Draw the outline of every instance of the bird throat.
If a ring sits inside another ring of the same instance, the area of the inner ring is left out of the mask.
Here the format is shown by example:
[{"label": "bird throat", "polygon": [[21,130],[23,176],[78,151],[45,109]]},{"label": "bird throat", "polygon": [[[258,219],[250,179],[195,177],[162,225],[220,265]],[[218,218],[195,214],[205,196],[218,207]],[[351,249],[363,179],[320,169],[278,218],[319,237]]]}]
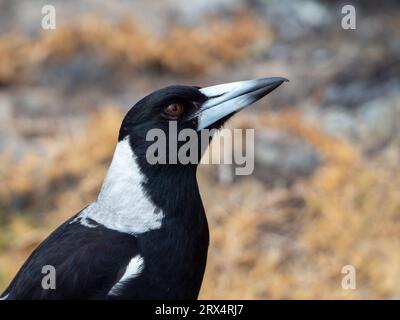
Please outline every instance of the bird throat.
[{"label": "bird throat", "polygon": [[92,220],[110,229],[131,234],[140,234],[152,230],[161,228],[164,215],[161,209],[154,204],[145,190],[143,184],[147,181],[145,177],[138,166],[136,157],[131,148],[127,137],[118,143],[109,169],[98,197],[97,201],[88,206],[78,217],[81,223],[89,227],[94,226]]}]

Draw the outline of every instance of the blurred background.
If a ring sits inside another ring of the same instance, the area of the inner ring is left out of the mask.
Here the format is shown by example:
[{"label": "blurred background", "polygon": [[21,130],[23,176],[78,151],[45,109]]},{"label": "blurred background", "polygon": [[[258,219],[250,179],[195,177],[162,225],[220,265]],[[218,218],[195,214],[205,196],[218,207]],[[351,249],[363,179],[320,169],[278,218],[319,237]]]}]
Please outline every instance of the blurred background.
[{"label": "blurred background", "polygon": [[[202,166],[197,175],[210,226],[211,236],[208,264],[200,298],[207,299],[221,298],[256,299],[400,298],[400,36],[400,6],[397,1],[357,1],[279,0],[194,0],[134,1],[122,0],[20,1],[0,0],[0,292],[4,289],[29,254],[55,227],[95,199],[114,151],[118,129],[125,112],[141,97],[161,87],[171,84],[208,85],[267,76],[284,76],[291,80],[261,101],[234,117],[227,127],[255,128],[255,170],[252,176],[239,177],[222,174],[219,165]],[[341,26],[343,4],[353,4],[356,9],[356,30],[344,30]],[[56,10],[56,30],[42,30],[42,6],[52,4]],[[357,289],[342,290],[342,267],[349,264],[355,266]]]}]

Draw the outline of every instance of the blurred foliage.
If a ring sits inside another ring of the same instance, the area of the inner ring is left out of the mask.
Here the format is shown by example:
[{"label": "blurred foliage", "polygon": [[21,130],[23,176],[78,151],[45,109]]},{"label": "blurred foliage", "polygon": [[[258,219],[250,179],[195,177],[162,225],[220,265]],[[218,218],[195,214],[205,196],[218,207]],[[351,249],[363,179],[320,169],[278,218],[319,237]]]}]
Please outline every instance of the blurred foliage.
[{"label": "blurred foliage", "polygon": [[[400,257],[398,253],[400,228],[400,196],[399,191],[400,175],[397,169],[398,153],[391,153],[373,163],[363,160],[355,147],[328,136],[305,122],[291,111],[274,117],[243,120],[246,127],[277,126],[296,133],[315,146],[324,156],[325,162],[309,181],[300,181],[290,189],[267,190],[253,181],[236,185],[231,189],[220,192],[218,188],[205,187],[201,190],[213,189],[215,203],[208,211],[218,214],[211,220],[216,224],[212,229],[212,245],[202,298],[291,299],[311,299],[350,298],[354,299],[393,298],[399,296],[398,277],[400,270]],[[352,263],[357,271],[357,290],[342,290],[341,285],[341,267]],[[221,205],[217,199],[229,196],[230,205]],[[382,160],[390,165],[381,166]]]},{"label": "blurred foliage", "polygon": [[148,34],[131,20],[122,21],[114,25],[95,17],[84,17],[81,22],[58,27],[56,31],[41,34],[34,38],[25,37],[18,34],[10,34],[0,37],[0,84],[8,84],[16,82],[24,82],[39,67],[47,62],[55,60],[59,62],[85,50],[89,51],[95,56],[100,56],[110,63],[119,64],[125,68],[136,69],[148,67],[157,67],[167,71],[185,74],[193,74],[215,66],[222,61],[226,63],[233,62],[244,57],[255,44],[262,39],[264,43],[270,41],[272,36],[265,24],[260,28],[260,22],[247,15],[239,15],[232,21],[211,20],[207,26],[197,26],[190,28],[177,26],[171,29],[166,35],[159,37]]}]

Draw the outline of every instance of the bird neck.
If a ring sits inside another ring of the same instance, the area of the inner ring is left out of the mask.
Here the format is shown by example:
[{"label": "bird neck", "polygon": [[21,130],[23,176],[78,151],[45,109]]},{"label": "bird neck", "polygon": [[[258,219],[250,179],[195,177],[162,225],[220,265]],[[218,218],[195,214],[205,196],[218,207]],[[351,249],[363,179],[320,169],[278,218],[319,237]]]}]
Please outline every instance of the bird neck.
[{"label": "bird neck", "polygon": [[143,194],[142,185],[146,180],[144,176],[141,172],[137,163],[137,159],[129,145],[128,138],[119,142],[116,147],[113,158],[100,192],[98,198],[97,202],[105,204],[109,206],[116,205],[120,202],[119,200],[123,199],[125,194],[132,193],[129,191],[134,191],[139,194]]},{"label": "bird neck", "polygon": [[163,221],[173,216],[182,215],[187,215],[203,211],[201,200],[196,179],[196,171],[194,167],[182,167],[175,165],[152,166],[136,155],[129,142],[128,137],[118,143],[110,166],[97,200],[87,211],[88,217],[112,229],[133,234],[137,234],[161,228]]}]

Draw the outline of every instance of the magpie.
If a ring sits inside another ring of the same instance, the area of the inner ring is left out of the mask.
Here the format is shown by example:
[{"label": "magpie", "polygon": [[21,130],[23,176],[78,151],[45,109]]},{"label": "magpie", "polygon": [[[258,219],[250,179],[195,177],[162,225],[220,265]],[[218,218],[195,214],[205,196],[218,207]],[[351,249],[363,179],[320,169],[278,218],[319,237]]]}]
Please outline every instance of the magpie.
[{"label": "magpie", "polygon": [[[235,113],[266,95],[288,80],[280,77],[271,77],[203,87],[173,85],[153,92],[136,103],[128,112],[122,122],[114,155],[97,200],[86,207],[61,225],[33,251],[0,298],[4,300],[80,299],[197,299],[205,270],[209,240],[208,225],[196,178],[197,164],[156,164],[148,164],[146,152],[152,142],[145,138],[149,129],[159,129],[169,136],[169,122],[174,121],[177,125],[177,130],[191,129],[199,135],[202,129],[218,129]],[[55,275],[54,288],[43,287],[43,266],[53,266]]]}]

